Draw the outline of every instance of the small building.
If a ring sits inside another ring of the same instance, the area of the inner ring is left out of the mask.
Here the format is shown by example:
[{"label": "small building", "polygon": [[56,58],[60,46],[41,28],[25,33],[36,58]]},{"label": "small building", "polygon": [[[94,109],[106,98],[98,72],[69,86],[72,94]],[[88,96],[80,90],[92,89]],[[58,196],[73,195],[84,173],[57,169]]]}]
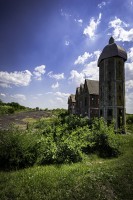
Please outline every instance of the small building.
[{"label": "small building", "polygon": [[75,106],[75,111],[72,110],[72,99],[71,94],[68,100],[68,109],[70,113],[75,114],[82,116],[88,116],[90,119],[95,117],[99,117],[99,81],[91,80],[86,79],[84,83],[85,84],[80,84],[80,87],[77,87],[75,95],[75,99],[73,98],[74,105],[73,109]]},{"label": "small building", "polygon": [[85,106],[85,112],[87,109],[87,114],[90,119],[95,117],[99,117],[99,81],[91,80],[87,80],[86,78],[85,83],[85,102],[84,100]]},{"label": "small building", "polygon": [[116,131],[121,128],[124,133],[125,131],[125,73],[124,64],[127,59],[127,55],[126,51],[115,43],[113,38],[111,37],[109,41],[109,44],[105,46],[98,60],[99,74],[99,91],[100,111],[100,117],[103,117],[109,124],[114,118],[115,122],[115,127]]},{"label": "small building", "polygon": [[75,96],[74,94],[71,94],[68,99],[68,112],[72,114],[76,114],[76,108],[75,110],[76,105]]}]

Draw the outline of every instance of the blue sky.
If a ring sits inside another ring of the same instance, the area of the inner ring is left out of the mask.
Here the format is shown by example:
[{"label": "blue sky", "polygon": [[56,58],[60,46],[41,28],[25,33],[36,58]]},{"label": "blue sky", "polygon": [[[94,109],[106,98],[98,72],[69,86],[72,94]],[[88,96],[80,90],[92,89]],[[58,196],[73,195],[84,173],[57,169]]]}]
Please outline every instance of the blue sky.
[{"label": "blue sky", "polygon": [[77,86],[84,81],[85,77],[95,80],[98,80],[98,73],[97,60],[104,46],[108,44],[108,41],[111,35],[115,38],[116,43],[124,48],[128,54],[128,59],[125,65],[126,77],[126,107],[127,113],[133,113],[133,19],[133,0],[110,0],[104,1],[96,0],[90,1],[92,0],[0,0],[0,98],[5,102],[17,102],[25,106],[31,107],[50,108],[67,108],[67,101],[69,94],[74,93]]}]

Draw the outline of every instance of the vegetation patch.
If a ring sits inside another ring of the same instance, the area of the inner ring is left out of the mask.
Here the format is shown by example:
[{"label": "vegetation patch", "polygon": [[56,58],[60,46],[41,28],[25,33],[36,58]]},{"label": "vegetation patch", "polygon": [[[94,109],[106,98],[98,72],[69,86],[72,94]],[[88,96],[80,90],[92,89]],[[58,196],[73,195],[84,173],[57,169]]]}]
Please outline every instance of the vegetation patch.
[{"label": "vegetation patch", "polygon": [[98,199],[113,200],[128,200],[132,199],[133,193],[132,184],[133,186],[133,175],[132,171],[133,165],[133,130],[129,123],[127,127],[127,135],[120,135],[114,134],[113,125],[109,126],[101,119],[95,119],[92,124],[89,124],[87,119],[71,115],[69,116],[63,110],[63,113],[58,111],[58,114],[54,113],[54,117],[45,120],[44,118],[33,123],[28,130],[23,130],[12,127],[7,131],[1,131],[0,136],[0,165],[1,169],[0,176],[0,199],[5,200],[13,200],[15,199],[20,200],[25,199],[30,200],[39,200],[37,199],[51,200],[55,199],[62,200],[66,199],[79,200],[84,200],[89,199],[94,200]]},{"label": "vegetation patch", "polygon": [[83,118],[72,115],[69,115],[63,111],[57,116],[45,119],[43,118],[31,124],[27,128],[27,130],[22,130],[13,126],[9,130],[0,132],[0,139],[1,143],[0,148],[0,165],[1,169],[8,169],[6,170],[15,169],[20,169],[31,166],[35,165],[58,164],[69,163],[73,163],[78,162],[83,160],[85,156],[93,153],[97,153],[101,157],[117,157],[120,153],[120,149],[121,141],[119,135],[114,134],[114,130],[112,125],[108,127],[103,119],[95,119],[90,126],[87,118]]}]

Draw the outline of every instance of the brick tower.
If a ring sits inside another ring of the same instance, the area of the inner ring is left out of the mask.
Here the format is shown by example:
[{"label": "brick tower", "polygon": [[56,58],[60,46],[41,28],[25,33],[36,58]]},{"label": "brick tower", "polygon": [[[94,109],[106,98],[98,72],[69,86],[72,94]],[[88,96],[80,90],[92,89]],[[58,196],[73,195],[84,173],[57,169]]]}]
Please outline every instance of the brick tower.
[{"label": "brick tower", "polygon": [[100,116],[103,117],[109,124],[114,118],[115,122],[115,130],[117,131],[120,129],[124,134],[125,132],[125,73],[124,64],[127,59],[127,54],[125,50],[121,47],[116,44],[113,37],[112,36],[109,40],[109,45],[105,46],[98,60],[99,74],[99,104]]}]

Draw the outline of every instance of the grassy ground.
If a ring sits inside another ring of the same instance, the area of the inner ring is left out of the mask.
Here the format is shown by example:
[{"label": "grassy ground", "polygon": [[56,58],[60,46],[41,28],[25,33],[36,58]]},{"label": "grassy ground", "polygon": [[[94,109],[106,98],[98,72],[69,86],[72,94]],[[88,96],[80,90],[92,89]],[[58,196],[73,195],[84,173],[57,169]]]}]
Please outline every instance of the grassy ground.
[{"label": "grassy ground", "polygon": [[99,159],[96,155],[92,155],[88,157],[81,163],[74,164],[70,165],[63,165],[57,166],[53,165],[49,166],[40,166],[42,167],[34,166],[34,167],[18,171],[10,172],[0,172],[0,199],[3,200],[61,200],[113,200],[129,200],[133,199],[133,172],[132,174],[133,166],[133,135],[130,130],[130,134],[124,135],[121,136],[123,141],[122,148],[123,153],[119,158],[111,159]]}]

